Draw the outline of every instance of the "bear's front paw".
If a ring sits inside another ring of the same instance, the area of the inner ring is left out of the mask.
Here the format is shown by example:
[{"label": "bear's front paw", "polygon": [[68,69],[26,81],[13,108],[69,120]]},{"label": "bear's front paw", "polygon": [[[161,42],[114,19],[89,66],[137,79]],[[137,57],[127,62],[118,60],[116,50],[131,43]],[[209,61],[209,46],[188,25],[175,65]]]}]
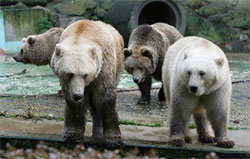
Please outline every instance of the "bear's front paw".
[{"label": "bear's front paw", "polygon": [[217,146],[219,147],[226,148],[233,148],[235,144],[234,141],[220,141],[222,142],[217,142]]},{"label": "bear's front paw", "polygon": [[174,139],[170,141],[169,140],[169,144],[172,146],[177,147],[183,147],[185,145],[185,141],[181,139]]},{"label": "bear's front paw", "polygon": [[199,141],[203,143],[215,143],[215,137],[211,136],[205,136],[207,137],[203,137],[199,138]]},{"label": "bear's front paw", "polygon": [[82,141],[83,139],[83,135],[82,134],[74,133],[67,133],[63,134],[63,140],[67,142],[72,141],[73,142],[78,141]]},{"label": "bear's front paw", "polygon": [[192,138],[188,136],[186,136],[185,139],[185,143],[191,144],[192,142]]},{"label": "bear's front paw", "polygon": [[118,136],[116,137],[105,137],[105,145],[109,148],[113,148],[111,149],[116,148],[123,145],[123,141],[122,137]]},{"label": "bear's front paw", "polygon": [[146,105],[150,104],[150,100],[148,100],[144,98],[140,98],[137,102],[137,104],[142,105]]}]

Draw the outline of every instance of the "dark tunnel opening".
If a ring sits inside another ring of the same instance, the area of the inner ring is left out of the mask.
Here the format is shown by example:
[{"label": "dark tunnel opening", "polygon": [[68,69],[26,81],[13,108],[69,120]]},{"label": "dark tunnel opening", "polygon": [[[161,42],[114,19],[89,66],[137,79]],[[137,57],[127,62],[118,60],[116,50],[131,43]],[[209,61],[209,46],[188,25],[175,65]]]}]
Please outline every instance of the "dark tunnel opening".
[{"label": "dark tunnel opening", "polygon": [[158,22],[162,22],[167,23],[174,26],[176,25],[176,18],[173,9],[169,7],[166,3],[162,2],[150,2],[152,3],[148,3],[141,11],[139,15],[138,25],[143,24],[152,24]]}]

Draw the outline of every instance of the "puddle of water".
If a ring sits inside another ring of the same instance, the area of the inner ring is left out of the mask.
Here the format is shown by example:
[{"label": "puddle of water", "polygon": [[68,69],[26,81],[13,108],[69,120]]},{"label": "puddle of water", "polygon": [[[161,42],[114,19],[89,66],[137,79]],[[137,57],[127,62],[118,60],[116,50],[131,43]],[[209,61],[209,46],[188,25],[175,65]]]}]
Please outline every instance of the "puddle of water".
[{"label": "puddle of water", "polygon": [[250,62],[242,61],[229,61],[230,69],[232,77],[232,81],[241,80],[243,80],[250,79]]},{"label": "puddle of water", "polygon": [[[23,65],[25,64],[15,62],[11,57],[0,57],[0,94],[14,94],[29,95],[48,94],[57,93],[60,88],[58,78],[54,75],[49,66],[42,66],[38,67],[33,65]],[[230,67],[233,81],[238,80],[250,79],[250,62],[230,61]],[[126,73],[124,73],[120,82],[117,88],[132,88],[137,86],[132,80],[132,76]],[[30,72],[25,74],[19,75],[13,75],[22,71],[27,68]],[[153,81],[153,87],[157,87],[162,84],[159,82]]]}]

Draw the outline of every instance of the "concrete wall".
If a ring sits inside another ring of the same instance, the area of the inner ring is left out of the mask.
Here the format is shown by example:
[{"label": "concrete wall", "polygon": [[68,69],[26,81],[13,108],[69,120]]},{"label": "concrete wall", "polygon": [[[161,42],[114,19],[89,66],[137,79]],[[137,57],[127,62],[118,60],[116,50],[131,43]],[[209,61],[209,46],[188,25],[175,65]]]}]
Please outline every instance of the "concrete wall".
[{"label": "concrete wall", "polygon": [[[250,53],[250,16],[249,9],[250,0],[159,0],[164,1],[174,2],[180,6],[184,12],[186,19],[185,37],[186,36],[194,35],[206,38],[214,42],[227,52],[246,52]],[[113,6],[118,0],[48,0],[44,9],[54,14],[54,17],[60,17],[53,22],[54,24],[58,20],[61,27],[66,27],[73,22],[82,19],[87,19],[108,21],[109,13]],[[44,24],[45,28],[44,30],[54,26],[56,26],[49,23]],[[22,1],[30,6],[26,7],[30,9],[33,5],[29,5],[28,0],[18,0],[18,2]],[[120,14],[122,19],[123,13],[118,10],[117,14],[111,13],[115,16]],[[142,2],[146,0],[128,0],[131,4],[133,1]],[[125,26],[125,30],[131,31],[128,26]],[[17,29],[15,25],[11,24],[14,30]],[[40,1],[40,5],[44,5],[44,1]],[[24,4],[17,3],[16,5],[22,6]],[[3,7],[9,7],[8,5]]]}]

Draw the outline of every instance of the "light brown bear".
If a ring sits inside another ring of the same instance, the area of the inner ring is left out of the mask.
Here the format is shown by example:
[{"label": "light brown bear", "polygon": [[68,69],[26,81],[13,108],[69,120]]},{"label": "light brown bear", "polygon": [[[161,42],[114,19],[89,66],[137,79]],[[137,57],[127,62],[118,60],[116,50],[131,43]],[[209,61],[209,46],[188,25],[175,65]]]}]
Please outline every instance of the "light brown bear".
[{"label": "light brown bear", "polygon": [[[149,104],[151,99],[150,92],[152,80],[152,77],[157,80],[161,81],[162,71],[161,73],[164,57],[166,52],[169,46],[178,40],[183,37],[179,32],[179,31],[172,26],[164,23],[156,23],[152,25],[141,25],[134,29],[129,39],[128,48],[124,49],[125,61],[125,68],[128,73],[133,75],[133,81],[137,84],[139,88],[141,93],[141,98],[136,102],[139,104]],[[160,101],[164,101],[165,99],[163,88],[163,85],[159,91],[158,98]]]},{"label": "light brown bear", "polygon": [[185,143],[185,136],[187,137],[188,124],[191,114],[193,114],[197,126],[198,138],[201,143],[210,143],[217,142],[217,146],[226,148],[230,148],[234,146],[234,142],[228,139],[227,134],[227,126],[229,115],[232,89],[231,78],[227,59],[223,51],[217,46],[211,42],[203,38],[192,36],[194,37],[186,37],[181,39],[171,46],[169,48],[166,54],[162,69],[163,75],[163,83],[167,101],[170,101],[169,111],[170,137],[170,143],[174,146],[183,146]]},{"label": "light brown bear", "polygon": [[50,64],[50,61],[56,45],[59,41],[61,35],[64,29],[55,27],[56,28],[52,28],[45,32],[41,34],[35,35],[31,35],[26,38],[23,39],[23,44],[19,53],[13,57],[15,61],[24,63],[25,64],[33,64],[38,66]]},{"label": "light brown bear", "polygon": [[51,61],[51,65],[54,72],[59,78],[65,97],[66,104],[65,111],[65,116],[63,133],[63,137],[66,141],[71,140],[80,139],[84,136],[86,112],[89,109],[93,119],[92,137],[103,137],[109,146],[119,146],[122,142],[121,134],[119,126],[117,110],[117,85],[123,70],[123,62],[124,58],[123,53],[124,44],[123,39],[116,29],[109,25],[99,21],[80,20],[67,27],[62,34],[60,39],[60,43],[56,45],[56,48]]}]

